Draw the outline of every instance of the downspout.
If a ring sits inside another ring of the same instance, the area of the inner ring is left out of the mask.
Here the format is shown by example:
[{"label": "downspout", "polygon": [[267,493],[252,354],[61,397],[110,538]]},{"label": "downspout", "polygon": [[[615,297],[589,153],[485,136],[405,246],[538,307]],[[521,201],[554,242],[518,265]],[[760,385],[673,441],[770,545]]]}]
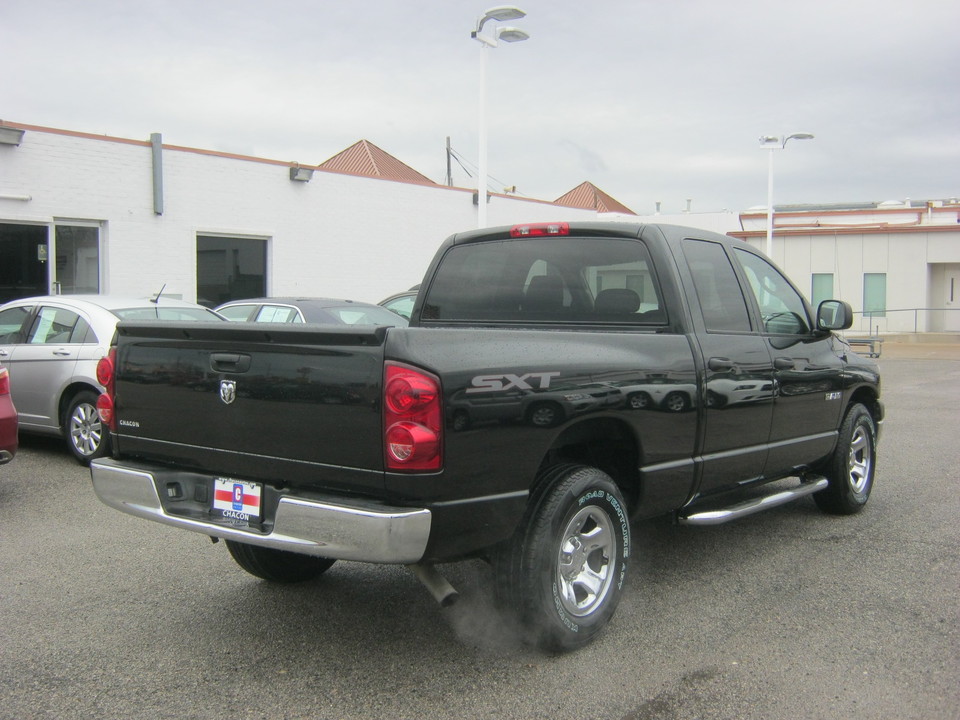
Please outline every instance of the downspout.
[{"label": "downspout", "polygon": [[162,161],[162,135],[159,133],[152,133],[150,137],[152,157],[153,199],[154,214],[158,215],[163,215],[163,184]]}]

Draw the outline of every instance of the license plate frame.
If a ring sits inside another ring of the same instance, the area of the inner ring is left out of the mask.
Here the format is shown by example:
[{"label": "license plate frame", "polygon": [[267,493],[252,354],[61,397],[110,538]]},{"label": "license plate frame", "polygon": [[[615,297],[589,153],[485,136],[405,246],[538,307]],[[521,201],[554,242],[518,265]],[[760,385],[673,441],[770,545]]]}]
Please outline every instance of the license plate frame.
[{"label": "license plate frame", "polygon": [[250,526],[257,525],[262,521],[263,487],[262,483],[226,477],[214,477],[213,482],[213,488],[211,506],[211,514],[217,518],[238,526]]}]

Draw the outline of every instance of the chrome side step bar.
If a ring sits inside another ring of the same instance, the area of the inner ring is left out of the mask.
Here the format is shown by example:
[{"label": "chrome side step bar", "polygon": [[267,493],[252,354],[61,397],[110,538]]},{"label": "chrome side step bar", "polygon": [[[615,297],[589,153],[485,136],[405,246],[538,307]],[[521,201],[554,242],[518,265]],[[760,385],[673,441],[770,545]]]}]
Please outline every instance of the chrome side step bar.
[{"label": "chrome side step bar", "polygon": [[798,486],[790,489],[777,492],[767,496],[752,499],[724,508],[692,512],[688,515],[678,515],[679,524],[698,526],[717,525],[739,519],[792,501],[824,489],[829,485],[827,478],[818,477],[812,480],[804,482]]}]

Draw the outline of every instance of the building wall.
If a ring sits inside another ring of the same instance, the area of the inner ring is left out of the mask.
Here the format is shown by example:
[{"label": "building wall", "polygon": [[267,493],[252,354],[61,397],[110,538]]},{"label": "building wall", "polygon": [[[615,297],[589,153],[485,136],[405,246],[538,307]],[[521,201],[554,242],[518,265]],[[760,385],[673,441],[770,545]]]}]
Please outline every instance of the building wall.
[{"label": "building wall", "polygon": [[[318,171],[308,183],[289,180],[289,163],[217,154],[165,145],[163,152],[163,215],[154,214],[151,147],[149,143],[21,126],[27,129],[20,147],[0,146],[0,222],[50,224],[58,220],[94,221],[101,224],[101,293],[150,295],[166,284],[166,293],[196,301],[196,235],[207,234],[268,239],[267,288],[272,295],[294,294],[339,297],[374,302],[419,282],[439,244],[450,234],[476,227],[477,211],[471,190],[418,185]],[[512,197],[492,196],[488,209],[489,225],[539,221],[596,219],[598,213]],[[30,201],[3,199],[3,195],[30,195]]]}]

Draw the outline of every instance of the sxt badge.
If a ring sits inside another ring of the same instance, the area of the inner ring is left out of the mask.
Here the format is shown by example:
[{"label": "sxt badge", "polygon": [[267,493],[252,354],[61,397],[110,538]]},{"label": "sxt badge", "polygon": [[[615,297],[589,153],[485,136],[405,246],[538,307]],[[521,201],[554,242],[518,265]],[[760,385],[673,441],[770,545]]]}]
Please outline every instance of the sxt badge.
[{"label": "sxt badge", "polygon": [[472,387],[466,389],[466,393],[496,392],[515,388],[519,390],[548,389],[552,378],[561,375],[558,371],[549,372],[527,373],[520,376],[514,374],[484,375],[474,377],[471,382]]}]

